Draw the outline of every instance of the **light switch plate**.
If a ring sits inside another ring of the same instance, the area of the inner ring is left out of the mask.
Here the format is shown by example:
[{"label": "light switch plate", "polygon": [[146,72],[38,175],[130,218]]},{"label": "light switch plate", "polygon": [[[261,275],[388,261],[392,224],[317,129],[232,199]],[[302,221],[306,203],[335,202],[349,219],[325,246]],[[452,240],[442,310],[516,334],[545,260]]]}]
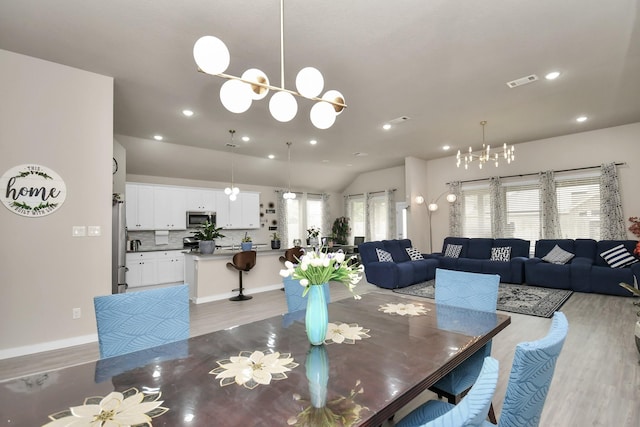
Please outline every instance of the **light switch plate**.
[{"label": "light switch plate", "polygon": [[101,236],[101,226],[88,226],[88,236],[92,237]]},{"label": "light switch plate", "polygon": [[72,236],[75,237],[85,237],[86,235],[87,229],[86,231],[86,226],[73,226],[72,229]]}]

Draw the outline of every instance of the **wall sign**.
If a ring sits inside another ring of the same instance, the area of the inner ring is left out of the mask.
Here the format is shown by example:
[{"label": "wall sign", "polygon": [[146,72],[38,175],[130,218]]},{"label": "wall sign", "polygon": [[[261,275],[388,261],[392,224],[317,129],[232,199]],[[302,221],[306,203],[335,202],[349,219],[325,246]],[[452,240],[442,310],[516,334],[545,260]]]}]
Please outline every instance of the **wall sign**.
[{"label": "wall sign", "polygon": [[44,166],[31,164],[26,164],[13,167],[4,173],[0,178],[1,200],[6,208],[19,215],[29,217],[39,217],[49,215],[61,207],[66,197],[66,185],[62,178],[54,171]]}]

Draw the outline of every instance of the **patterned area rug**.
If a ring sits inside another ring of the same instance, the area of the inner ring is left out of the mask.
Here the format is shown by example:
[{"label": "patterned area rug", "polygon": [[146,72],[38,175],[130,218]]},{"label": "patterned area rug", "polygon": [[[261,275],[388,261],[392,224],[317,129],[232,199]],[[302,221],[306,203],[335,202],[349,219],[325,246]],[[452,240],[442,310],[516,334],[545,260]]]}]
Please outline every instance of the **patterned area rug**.
[{"label": "patterned area rug", "polygon": [[[554,314],[571,295],[574,291],[554,289],[532,286],[500,283],[498,296],[497,309],[503,311],[549,318]],[[404,294],[429,298],[435,298],[434,279],[430,281],[409,286],[404,288],[394,289],[393,292]]]}]

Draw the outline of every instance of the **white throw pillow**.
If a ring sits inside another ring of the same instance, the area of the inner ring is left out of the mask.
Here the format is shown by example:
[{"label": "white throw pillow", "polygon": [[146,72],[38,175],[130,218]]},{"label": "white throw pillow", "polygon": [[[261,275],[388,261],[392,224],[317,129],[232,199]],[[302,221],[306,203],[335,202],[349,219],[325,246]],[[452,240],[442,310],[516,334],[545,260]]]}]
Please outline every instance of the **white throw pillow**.
[{"label": "white throw pillow", "polygon": [[510,261],[511,257],[511,247],[493,247],[491,250],[491,255],[490,260],[493,261]]},{"label": "white throw pillow", "polygon": [[378,257],[379,262],[394,262],[391,253],[388,252],[384,250],[377,248],[376,249],[376,253]]},{"label": "white throw pillow", "polygon": [[417,260],[424,259],[421,252],[418,249],[411,247],[407,248],[405,248],[406,251],[411,260]]},{"label": "white throw pillow", "polygon": [[639,261],[625,248],[623,244],[621,244],[601,253],[600,255],[607,263],[612,268],[622,268],[637,262]]},{"label": "white throw pillow", "polygon": [[458,258],[459,258],[462,249],[462,245],[459,245],[447,244],[444,255],[445,257]]},{"label": "white throw pillow", "polygon": [[569,252],[564,250],[557,245],[555,245],[553,249],[546,255],[541,259],[547,262],[555,264],[561,264],[559,265],[565,264],[571,260],[575,255]]}]

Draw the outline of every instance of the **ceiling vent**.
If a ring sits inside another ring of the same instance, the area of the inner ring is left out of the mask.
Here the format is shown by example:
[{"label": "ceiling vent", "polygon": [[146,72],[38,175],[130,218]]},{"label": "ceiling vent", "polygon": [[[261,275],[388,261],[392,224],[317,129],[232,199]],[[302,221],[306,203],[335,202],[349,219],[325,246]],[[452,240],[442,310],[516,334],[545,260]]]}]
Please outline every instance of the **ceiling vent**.
[{"label": "ceiling vent", "polygon": [[517,79],[506,83],[509,88],[514,88],[520,86],[537,81],[538,77],[534,74],[528,76]]},{"label": "ceiling vent", "polygon": [[402,116],[400,117],[399,117],[389,121],[388,123],[393,125],[397,124],[410,120],[410,118],[406,116]]},{"label": "ceiling vent", "polygon": [[237,145],[232,143],[226,143],[225,145],[226,147],[235,148],[237,147]]}]

